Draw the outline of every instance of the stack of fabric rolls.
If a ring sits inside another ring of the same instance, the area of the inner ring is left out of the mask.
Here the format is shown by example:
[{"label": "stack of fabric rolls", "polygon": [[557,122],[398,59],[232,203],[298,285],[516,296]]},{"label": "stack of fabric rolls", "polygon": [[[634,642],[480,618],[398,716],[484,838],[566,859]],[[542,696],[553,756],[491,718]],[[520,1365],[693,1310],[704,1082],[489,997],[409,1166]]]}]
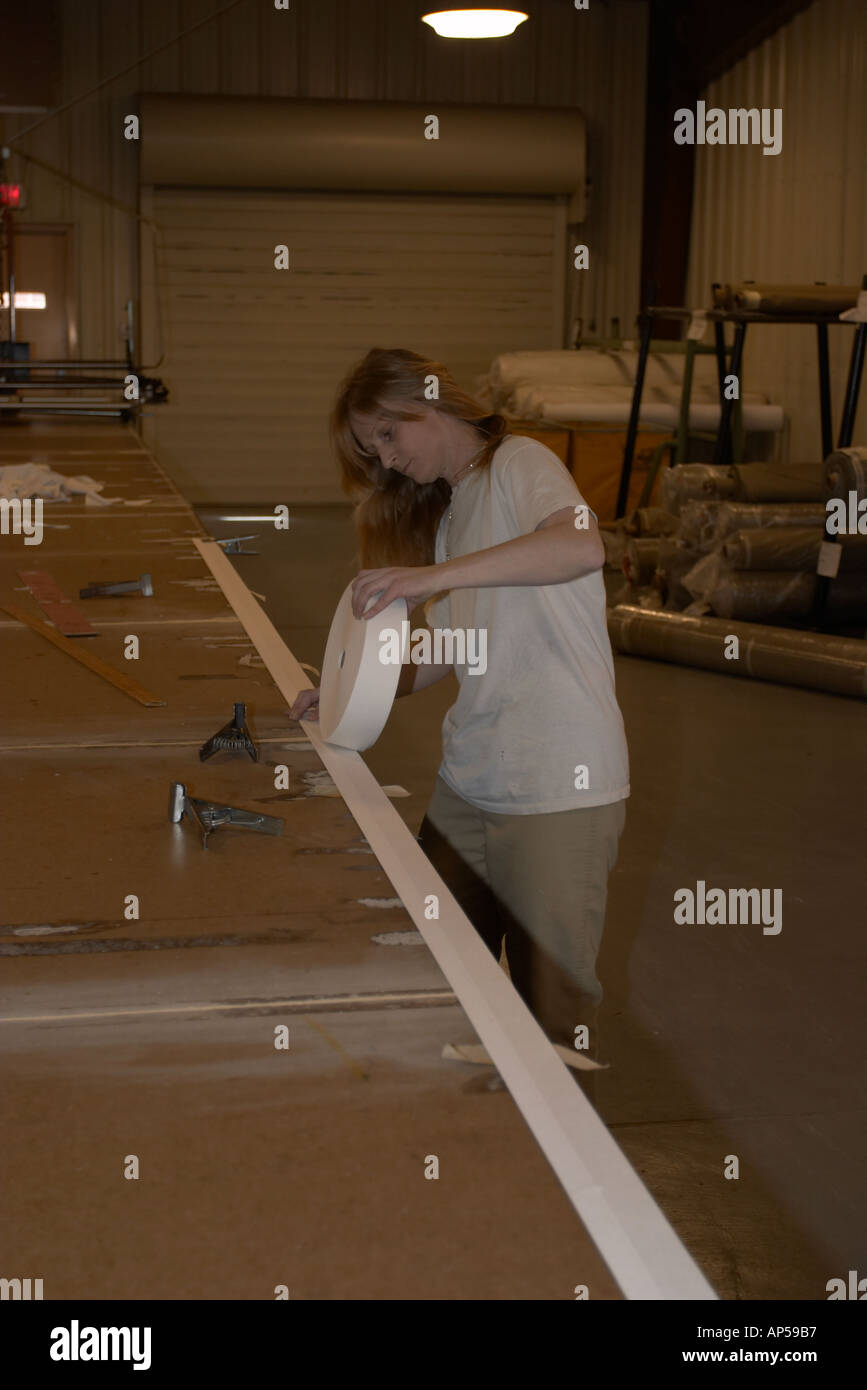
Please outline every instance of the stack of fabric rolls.
[{"label": "stack of fabric rolls", "polygon": [[617,597],[643,606],[759,622],[791,623],[810,618],[814,610],[819,556],[824,541],[829,498],[863,501],[863,530],[840,535],[840,569],[828,588],[827,616],[842,623],[867,622],[867,448],[856,446],[833,453],[824,463],[753,463],[724,468],[700,464],[679,465],[666,471],[661,482],[662,507],[639,509],[619,525],[620,537],[610,546],[628,580],[628,589]]}]

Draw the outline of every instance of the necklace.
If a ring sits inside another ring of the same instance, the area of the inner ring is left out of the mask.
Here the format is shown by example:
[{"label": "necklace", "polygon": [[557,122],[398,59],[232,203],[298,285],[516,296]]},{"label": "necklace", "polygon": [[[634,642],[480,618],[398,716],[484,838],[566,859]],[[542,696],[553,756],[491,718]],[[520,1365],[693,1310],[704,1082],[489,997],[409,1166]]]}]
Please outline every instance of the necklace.
[{"label": "necklace", "polygon": [[[451,523],[453,515],[453,503],[449,509],[444,537],[445,559],[448,560],[451,558],[448,550],[448,541]],[[453,498],[456,485],[462,478],[466,474],[475,467],[475,459],[470,464],[457,475],[455,479],[455,485],[452,490],[452,498]]]}]

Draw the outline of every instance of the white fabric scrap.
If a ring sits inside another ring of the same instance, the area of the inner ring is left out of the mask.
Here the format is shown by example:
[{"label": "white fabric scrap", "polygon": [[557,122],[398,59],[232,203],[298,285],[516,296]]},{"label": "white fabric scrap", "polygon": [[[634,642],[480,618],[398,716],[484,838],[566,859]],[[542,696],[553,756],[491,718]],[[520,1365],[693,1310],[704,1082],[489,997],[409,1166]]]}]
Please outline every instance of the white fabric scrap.
[{"label": "white fabric scrap", "polygon": [[0,497],[11,500],[37,497],[53,501],[69,501],[73,496],[83,494],[87,504],[106,506],[123,499],[108,499],[99,495],[105,484],[85,475],[74,477],[67,477],[58,473],[45,464],[28,464],[0,466]]}]

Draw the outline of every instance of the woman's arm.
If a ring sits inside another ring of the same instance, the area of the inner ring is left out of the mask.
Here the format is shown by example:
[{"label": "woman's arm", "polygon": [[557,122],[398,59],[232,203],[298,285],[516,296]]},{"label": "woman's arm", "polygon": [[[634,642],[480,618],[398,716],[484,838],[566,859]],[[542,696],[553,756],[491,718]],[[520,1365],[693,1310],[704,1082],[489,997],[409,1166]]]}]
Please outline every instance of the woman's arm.
[{"label": "woman's arm", "polygon": [[539,525],[534,532],[481,551],[449,560],[436,567],[441,577],[443,589],[556,584],[578,578],[602,568],[605,560],[605,550],[596,524],[589,516],[587,528],[576,529],[574,508],[567,508],[554,513]]},{"label": "woman's arm", "polygon": [[[567,507],[556,512],[541,522],[534,532],[486,549],[428,566],[366,570],[360,572],[353,585],[353,611],[356,617],[371,618],[396,598],[403,597],[412,602],[419,602],[441,591],[464,588],[559,584],[599,570],[604,565],[605,553],[600,533],[592,517],[586,516],[587,526],[576,527],[577,508]],[[369,609],[365,607],[375,593],[379,596]]]}]

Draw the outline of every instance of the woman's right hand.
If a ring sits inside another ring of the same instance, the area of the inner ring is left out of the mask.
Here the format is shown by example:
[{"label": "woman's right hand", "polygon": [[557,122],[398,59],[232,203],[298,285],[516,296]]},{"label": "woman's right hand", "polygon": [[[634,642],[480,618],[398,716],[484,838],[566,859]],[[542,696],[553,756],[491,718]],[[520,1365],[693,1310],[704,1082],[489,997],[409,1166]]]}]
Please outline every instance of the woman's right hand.
[{"label": "woman's right hand", "polygon": [[320,689],[306,689],[300,691],[289,711],[290,718],[299,719],[318,720],[318,707],[320,695]]}]

